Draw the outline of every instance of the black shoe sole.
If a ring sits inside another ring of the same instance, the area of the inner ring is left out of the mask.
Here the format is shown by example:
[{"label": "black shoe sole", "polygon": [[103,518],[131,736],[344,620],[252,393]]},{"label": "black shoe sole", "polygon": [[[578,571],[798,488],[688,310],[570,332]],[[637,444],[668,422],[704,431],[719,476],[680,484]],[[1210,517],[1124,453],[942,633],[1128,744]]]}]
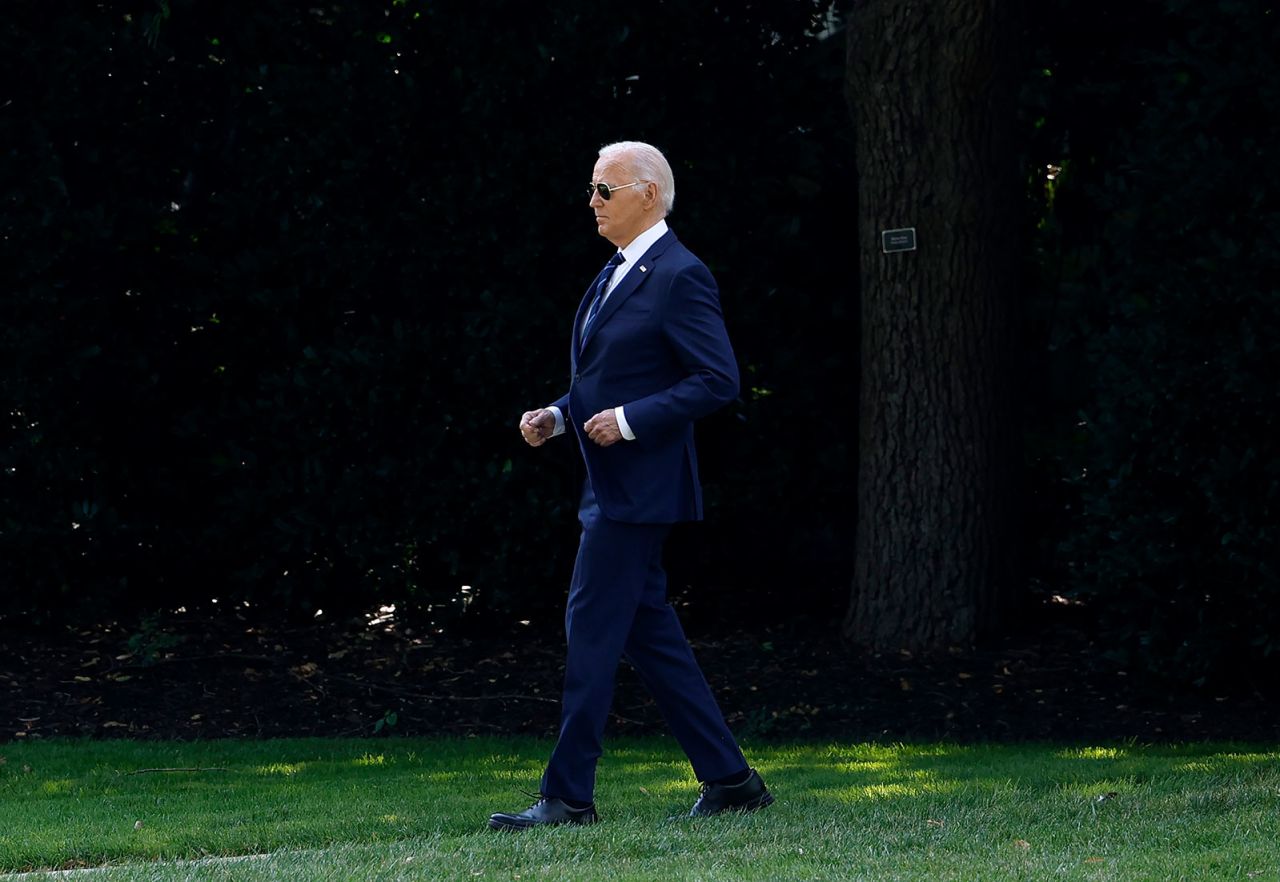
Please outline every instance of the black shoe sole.
[{"label": "black shoe sole", "polygon": [[492,830],[506,832],[517,832],[535,827],[550,826],[588,826],[599,822],[598,816],[589,820],[569,820],[557,822],[546,822],[524,823],[506,821],[491,817],[488,824]]},{"label": "black shoe sole", "polygon": [[690,814],[683,817],[702,818],[731,813],[750,813],[767,807],[774,803],[775,799],[771,792],[765,791],[760,797],[740,805],[728,806],[716,812],[701,814]]}]

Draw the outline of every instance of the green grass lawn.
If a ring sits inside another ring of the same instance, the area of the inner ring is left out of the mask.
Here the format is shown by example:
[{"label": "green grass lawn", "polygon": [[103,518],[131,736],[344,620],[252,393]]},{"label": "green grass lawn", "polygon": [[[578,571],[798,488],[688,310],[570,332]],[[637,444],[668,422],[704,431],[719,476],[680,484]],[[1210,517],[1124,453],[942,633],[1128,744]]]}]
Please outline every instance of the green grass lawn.
[{"label": "green grass lawn", "polygon": [[779,801],[760,813],[692,821],[681,817],[696,798],[696,784],[673,742],[663,739],[613,741],[601,765],[597,795],[602,825],[496,834],[485,827],[490,812],[526,808],[551,745],[529,739],[386,739],[183,743],[81,742],[15,743],[0,747],[0,872],[86,867],[107,868],[68,876],[110,880],[230,879],[775,880],[830,879],[1280,879],[1280,747],[1225,744],[1174,746],[994,746],[830,744],[752,745],[747,750]]}]

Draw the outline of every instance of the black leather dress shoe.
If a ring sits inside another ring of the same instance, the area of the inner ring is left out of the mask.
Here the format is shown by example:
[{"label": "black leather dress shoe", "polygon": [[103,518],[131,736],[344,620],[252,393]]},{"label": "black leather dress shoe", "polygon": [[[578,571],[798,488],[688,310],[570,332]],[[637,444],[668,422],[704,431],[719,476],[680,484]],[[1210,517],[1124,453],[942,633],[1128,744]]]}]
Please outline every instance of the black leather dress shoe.
[{"label": "black leather dress shoe", "polygon": [[729,785],[704,783],[699,797],[689,813],[693,817],[705,817],[728,811],[748,812],[763,808],[773,803],[774,799],[756,770],[750,768],[748,780],[736,785]]},{"label": "black leather dress shoe", "polygon": [[571,824],[583,825],[596,823],[599,819],[594,805],[581,809],[572,808],[560,799],[543,797],[537,800],[529,809],[516,814],[502,813],[494,813],[489,820],[489,826],[495,830],[520,830],[537,826]]}]

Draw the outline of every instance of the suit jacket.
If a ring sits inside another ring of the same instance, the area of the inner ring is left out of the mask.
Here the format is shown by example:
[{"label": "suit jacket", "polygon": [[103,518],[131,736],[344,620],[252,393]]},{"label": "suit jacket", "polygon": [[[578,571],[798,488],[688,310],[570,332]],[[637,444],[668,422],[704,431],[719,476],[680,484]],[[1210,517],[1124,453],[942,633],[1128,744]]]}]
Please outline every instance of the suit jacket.
[{"label": "suit jacket", "polygon": [[[565,415],[566,425],[578,439],[596,500],[605,518],[630,523],[671,523],[702,518],[702,501],[693,431],[693,422],[737,397],[740,376],[723,321],[716,284],[708,269],[669,230],[650,248],[610,294],[581,342],[579,330],[595,291],[588,289],[575,317],[571,346],[571,380],[568,393],[555,403]],[[581,425],[596,413],[621,405],[625,408],[626,419],[636,438],[600,448],[585,435]]]}]

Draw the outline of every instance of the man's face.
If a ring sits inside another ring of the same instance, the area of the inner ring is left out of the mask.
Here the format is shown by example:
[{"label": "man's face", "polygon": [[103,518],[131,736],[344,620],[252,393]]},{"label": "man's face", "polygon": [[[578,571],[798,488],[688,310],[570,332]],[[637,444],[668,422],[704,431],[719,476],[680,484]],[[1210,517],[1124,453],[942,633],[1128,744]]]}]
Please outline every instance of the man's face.
[{"label": "man's face", "polygon": [[[624,248],[640,234],[659,219],[657,212],[656,186],[650,182],[632,187],[612,191],[610,200],[605,200],[596,192],[592,192],[589,203],[596,217],[598,232],[617,247]],[[623,161],[602,159],[596,163],[592,175],[592,182],[609,184],[613,189],[637,181],[637,176]]]}]

